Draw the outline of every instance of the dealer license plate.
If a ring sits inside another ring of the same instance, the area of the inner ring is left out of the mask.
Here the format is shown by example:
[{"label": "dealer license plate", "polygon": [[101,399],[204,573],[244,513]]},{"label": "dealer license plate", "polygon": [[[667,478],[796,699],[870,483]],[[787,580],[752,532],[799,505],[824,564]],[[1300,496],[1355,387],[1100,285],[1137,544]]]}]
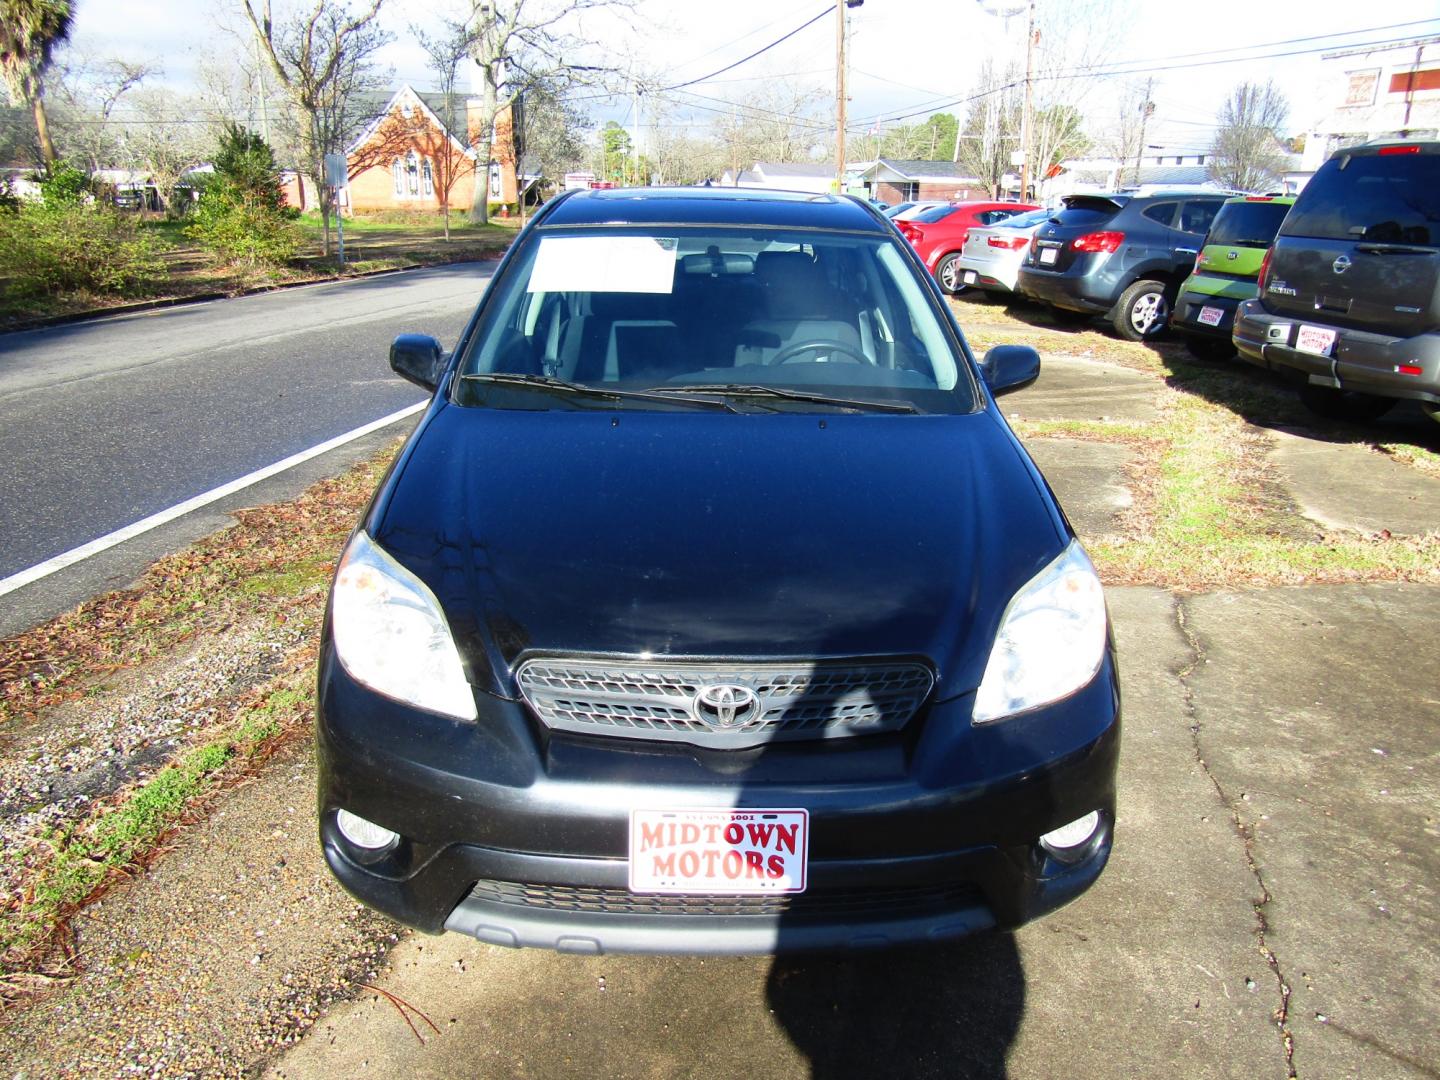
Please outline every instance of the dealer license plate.
[{"label": "dealer license plate", "polygon": [[963,275],[963,280],[965,284],[970,285],[976,284],[977,274],[974,270],[966,270]]},{"label": "dealer license plate", "polygon": [[734,894],[800,893],[806,889],[808,854],[808,811],[801,809],[636,809],[631,812],[629,844],[629,889],[637,893]]},{"label": "dealer license plate", "polygon": [[1058,249],[1054,248],[1041,248],[1039,252],[1039,263],[1046,265],[1054,264],[1057,260],[1058,254]]},{"label": "dealer license plate", "polygon": [[1329,357],[1337,336],[1336,330],[1306,325],[1301,325],[1298,329],[1295,346],[1297,350]]},{"label": "dealer license plate", "polygon": [[1224,314],[1223,309],[1217,307],[1205,306],[1201,308],[1197,321],[1202,324],[1210,326],[1218,326],[1222,320]]}]

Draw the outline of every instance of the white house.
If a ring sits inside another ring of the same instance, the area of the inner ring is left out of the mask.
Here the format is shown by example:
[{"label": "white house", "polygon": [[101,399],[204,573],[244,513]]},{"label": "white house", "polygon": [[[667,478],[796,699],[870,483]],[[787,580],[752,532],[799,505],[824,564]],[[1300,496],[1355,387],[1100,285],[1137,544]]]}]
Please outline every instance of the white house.
[{"label": "white house", "polygon": [[1312,173],[1334,150],[1344,146],[1388,138],[1436,139],[1440,134],[1440,37],[1428,36],[1406,46],[1377,49],[1350,49],[1324,54],[1325,68],[1318,98],[1324,109],[1307,134],[1302,167]]}]

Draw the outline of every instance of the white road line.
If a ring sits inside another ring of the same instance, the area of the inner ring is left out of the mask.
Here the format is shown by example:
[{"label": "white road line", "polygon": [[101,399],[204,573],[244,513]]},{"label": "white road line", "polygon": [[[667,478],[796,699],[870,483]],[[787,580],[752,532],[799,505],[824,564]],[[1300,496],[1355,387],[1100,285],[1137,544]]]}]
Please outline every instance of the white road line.
[{"label": "white road line", "polygon": [[428,402],[422,401],[316,445],[140,520],[36,565],[0,580],[0,596],[3,596],[198,509],[325,453],[415,414],[425,408]]}]

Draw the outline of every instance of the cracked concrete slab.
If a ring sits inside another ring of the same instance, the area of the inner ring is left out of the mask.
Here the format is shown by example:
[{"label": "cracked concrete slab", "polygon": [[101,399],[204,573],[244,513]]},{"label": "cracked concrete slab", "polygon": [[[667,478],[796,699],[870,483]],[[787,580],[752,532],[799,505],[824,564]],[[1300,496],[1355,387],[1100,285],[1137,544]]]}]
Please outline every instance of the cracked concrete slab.
[{"label": "cracked concrete slab", "polygon": [[1049,483],[1076,532],[1087,542],[1118,536],[1121,532],[1118,517],[1132,505],[1133,497],[1128,483],[1127,466],[1136,455],[1132,449],[1122,444],[1093,442],[1074,439],[1031,437],[1023,440],[1027,450]]},{"label": "cracked concrete slab", "polygon": [[1440,870],[1440,705],[1431,653],[1440,611],[1440,591],[1420,585],[1358,585],[1215,594],[1186,601],[1187,618],[1202,654],[1191,677],[1200,742],[1208,767],[1253,838],[1254,859],[1269,889],[1266,938],[1292,991],[1289,1024],[1294,1037],[1294,1066],[1299,1077],[1440,1077]]},{"label": "cracked concrete slab", "polygon": [[1122,654],[1126,715],[1116,855],[1096,888],[1069,907],[1012,935],[987,935],[941,950],[801,959],[731,958],[579,957],[487,947],[457,936],[408,938],[390,953],[390,969],[377,985],[427,1013],[442,1034],[414,1021],[428,1043],[421,1046],[391,1001],[375,994],[335,1007],[296,1047],[270,1064],[268,1078],[352,1076],[881,1077],[1096,1077],[1173,1076],[1258,1078],[1286,1076],[1283,1048],[1271,1016],[1278,997],[1255,941],[1254,882],[1228,815],[1195,757],[1177,673],[1191,655],[1175,623],[1172,598],[1161,590],[1121,589],[1109,593]]},{"label": "cracked concrete slab", "polygon": [[1421,535],[1440,529],[1440,480],[1361,445],[1338,444],[1284,430],[1274,430],[1270,457],[1305,516],[1323,526],[1370,534],[1386,530],[1397,536]]},{"label": "cracked concrete slab", "polygon": [[1160,413],[1158,398],[1164,386],[1154,376],[1109,363],[1046,353],[1042,359],[1041,373],[1037,381],[1025,390],[1001,399],[1000,406],[1007,417],[1029,420],[1069,420],[1090,421],[1104,419],[1115,421],[1147,422],[1158,420]]}]

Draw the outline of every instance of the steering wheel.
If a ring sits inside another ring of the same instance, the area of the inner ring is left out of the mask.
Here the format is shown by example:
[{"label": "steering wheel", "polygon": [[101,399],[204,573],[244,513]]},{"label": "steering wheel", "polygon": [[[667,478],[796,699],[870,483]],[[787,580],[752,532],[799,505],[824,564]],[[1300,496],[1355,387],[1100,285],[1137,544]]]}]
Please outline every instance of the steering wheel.
[{"label": "steering wheel", "polygon": [[871,361],[854,347],[836,340],[814,340],[783,349],[768,361],[768,365],[777,365],[786,363],[798,356],[811,352],[826,352],[837,353],[848,358],[844,361],[869,365]]}]

